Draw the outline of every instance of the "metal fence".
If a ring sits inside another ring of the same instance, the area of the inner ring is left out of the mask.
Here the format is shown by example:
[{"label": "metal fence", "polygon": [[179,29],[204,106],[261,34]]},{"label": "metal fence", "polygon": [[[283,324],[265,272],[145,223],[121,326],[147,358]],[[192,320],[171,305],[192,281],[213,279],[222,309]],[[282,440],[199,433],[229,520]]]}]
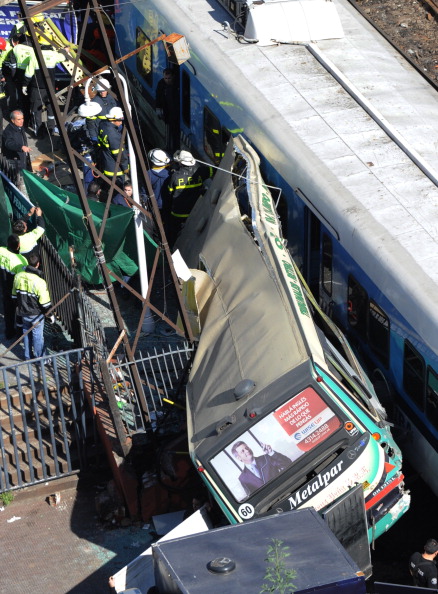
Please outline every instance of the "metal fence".
[{"label": "metal fence", "polygon": [[11,163],[4,155],[0,155],[0,171],[4,173],[12,183],[12,184],[17,185],[18,177],[18,173],[17,168],[15,163]]},{"label": "metal fence", "polygon": [[[184,398],[186,381],[196,347],[188,343],[180,345],[170,345],[160,351],[155,348],[144,354],[140,352],[140,357],[133,363],[127,363],[120,356],[109,364],[109,373],[113,390],[106,389],[109,393],[113,392],[115,402],[128,435],[132,435],[140,432],[157,431],[161,433],[171,433],[179,431],[181,417],[185,417]],[[141,412],[143,407],[133,389],[132,368],[133,364],[137,366],[143,388],[148,410],[149,423],[145,422],[144,416]]]},{"label": "metal fence", "polygon": [[98,358],[106,358],[108,354],[104,329],[90,299],[85,294],[80,285],[79,277],[69,270],[48,238],[44,233],[39,242],[41,259],[45,277],[49,287],[52,304],[60,303],[56,308],[56,316],[63,327],[73,339],[75,346],[80,347],[93,347]]},{"label": "metal fence", "polygon": [[[0,395],[0,492],[8,491],[70,475],[86,468],[89,461],[88,453],[97,442],[93,417],[85,397],[84,388],[84,368],[93,366],[93,349],[77,349],[0,368],[0,375],[3,386]],[[86,374],[92,382],[92,373]]]}]

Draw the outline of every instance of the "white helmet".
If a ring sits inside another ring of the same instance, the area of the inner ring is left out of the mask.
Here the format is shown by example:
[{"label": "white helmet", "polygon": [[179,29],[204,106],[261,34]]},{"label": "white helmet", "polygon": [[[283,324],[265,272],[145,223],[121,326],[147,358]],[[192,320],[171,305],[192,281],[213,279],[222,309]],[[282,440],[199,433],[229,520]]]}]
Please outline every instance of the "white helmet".
[{"label": "white helmet", "polygon": [[78,110],[77,114],[81,117],[86,117],[84,118],[92,117],[96,115],[102,111],[102,107],[99,103],[91,101],[92,102],[86,102],[79,106]]},{"label": "white helmet", "polygon": [[111,108],[106,117],[107,117],[108,120],[123,120],[124,118],[123,110],[120,107],[116,106],[112,108]]},{"label": "white helmet", "polygon": [[196,161],[191,153],[187,151],[183,150],[180,150],[175,152],[174,156],[174,160],[183,165],[187,166],[191,166],[195,165]]},{"label": "white helmet", "polygon": [[109,91],[111,88],[110,82],[106,79],[100,77],[94,87],[94,90],[97,92]]},{"label": "white helmet", "polygon": [[164,166],[170,163],[170,159],[166,152],[160,149],[154,149],[150,151],[149,150],[148,157],[149,159],[154,165],[159,166]]}]

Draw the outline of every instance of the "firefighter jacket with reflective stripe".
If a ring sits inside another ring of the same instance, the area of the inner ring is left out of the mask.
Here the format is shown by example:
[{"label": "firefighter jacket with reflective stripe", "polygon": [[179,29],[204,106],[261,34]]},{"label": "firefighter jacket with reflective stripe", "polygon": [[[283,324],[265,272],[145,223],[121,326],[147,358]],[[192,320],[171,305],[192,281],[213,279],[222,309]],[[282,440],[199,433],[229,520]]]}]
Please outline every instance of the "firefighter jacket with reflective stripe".
[{"label": "firefighter jacket with reflective stripe", "polygon": [[28,265],[25,270],[16,274],[14,280],[12,292],[12,297],[17,299],[17,314],[20,316],[36,316],[47,311],[51,304],[50,297],[46,282],[42,277],[42,273],[38,269]]},{"label": "firefighter jacket with reflective stripe", "polygon": [[166,211],[170,210],[172,216],[182,218],[187,218],[193,208],[203,189],[203,185],[206,180],[213,176],[213,168],[205,165],[196,163],[194,166],[185,166],[181,165],[180,168],[172,172],[167,186],[166,191],[163,195],[164,206]]},{"label": "firefighter jacket with reflective stripe", "polygon": [[107,115],[112,108],[118,106],[118,104],[115,98],[109,94],[104,98],[97,94],[92,101],[100,105],[102,109],[96,116],[88,117],[86,119],[88,132],[91,139],[97,139],[100,126],[102,120],[106,120]]},{"label": "firefighter jacket with reflective stripe", "polygon": [[45,231],[45,222],[43,216],[37,216],[36,221],[37,225],[36,228],[20,236],[20,254],[28,255],[35,250],[38,241]]},{"label": "firefighter jacket with reflective stripe", "polygon": [[20,43],[14,46],[11,56],[11,65],[13,69],[15,68],[23,72],[23,76],[31,57],[34,53],[33,47],[28,43]]},{"label": "firefighter jacket with reflective stripe", "polygon": [[[25,71],[25,85],[45,89],[45,81],[43,73],[39,67],[38,61],[35,52],[33,51],[29,58]],[[66,57],[62,54],[51,49],[42,49],[42,54],[51,79],[53,84],[55,81],[55,71],[56,65],[66,60]]]},{"label": "firefighter jacket with reflective stripe", "polygon": [[100,120],[100,127],[98,137],[98,141],[100,149],[100,168],[103,174],[110,177],[114,176],[116,161],[121,150],[121,157],[116,176],[120,176],[129,171],[129,162],[127,153],[125,147],[121,146],[122,126],[118,127],[109,120]]},{"label": "firefighter jacket with reflective stripe", "polygon": [[12,290],[13,282],[15,274],[22,271],[27,265],[27,261],[25,257],[10,251],[5,247],[0,247],[0,283],[5,291],[10,295]]}]

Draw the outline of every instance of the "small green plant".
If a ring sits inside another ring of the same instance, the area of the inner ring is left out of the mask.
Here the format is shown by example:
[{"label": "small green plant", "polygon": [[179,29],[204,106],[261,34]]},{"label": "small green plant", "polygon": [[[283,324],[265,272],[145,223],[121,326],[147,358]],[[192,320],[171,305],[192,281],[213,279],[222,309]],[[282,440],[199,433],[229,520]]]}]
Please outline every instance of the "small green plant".
[{"label": "small green plant", "polygon": [[14,496],[13,492],[9,491],[4,491],[6,492],[0,493],[0,501],[3,506],[6,506],[10,504],[14,500]]},{"label": "small green plant", "polygon": [[267,583],[263,584],[260,594],[267,593],[289,594],[295,591],[296,587],[293,582],[296,577],[296,570],[286,569],[284,559],[291,555],[287,551],[290,547],[283,545],[283,541],[276,539],[272,539],[272,544],[268,546],[267,553],[267,557],[265,560],[268,564],[264,578]]}]

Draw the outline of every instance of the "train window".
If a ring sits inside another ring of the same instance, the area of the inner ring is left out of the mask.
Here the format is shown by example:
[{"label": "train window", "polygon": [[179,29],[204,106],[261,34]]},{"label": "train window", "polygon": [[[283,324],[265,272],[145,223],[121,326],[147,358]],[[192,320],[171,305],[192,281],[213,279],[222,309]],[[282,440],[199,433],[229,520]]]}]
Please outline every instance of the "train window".
[{"label": "train window", "polygon": [[403,386],[406,392],[415,403],[423,410],[424,406],[425,378],[425,366],[424,359],[408,341],[405,341],[404,350],[403,373]]},{"label": "train window", "polygon": [[368,335],[369,343],[372,349],[377,355],[382,363],[387,367],[389,363],[390,333],[390,326],[389,319],[382,309],[375,303],[371,299],[369,306],[369,320]]},{"label": "train window", "polygon": [[[153,78],[152,63],[152,46],[148,46],[139,52],[136,59],[137,71],[149,86],[152,87]],[[140,27],[137,27],[136,32],[136,48],[140,47],[151,41],[149,38]]]},{"label": "train window", "polygon": [[190,109],[191,105],[190,98],[190,78],[189,74],[184,70],[182,73],[182,118],[183,122],[186,127],[190,128],[191,124],[191,113]]},{"label": "train window", "polygon": [[348,298],[347,302],[348,316],[348,321],[351,327],[355,328],[358,332],[364,336],[366,336],[367,319],[367,312],[368,296],[366,291],[353,276],[349,276],[348,285]]},{"label": "train window", "polygon": [[214,163],[219,164],[223,155],[223,149],[221,139],[221,125],[219,120],[206,106],[204,109],[204,147],[205,151]]},{"label": "train window", "polygon": [[222,126],[221,132],[222,136],[222,145],[224,148],[224,150],[226,146],[231,137],[231,133],[226,127]]},{"label": "train window", "polygon": [[332,242],[330,238],[325,234],[323,234],[322,245],[322,285],[325,292],[330,296],[332,295],[333,269],[333,251]]},{"label": "train window", "polygon": [[428,368],[428,372],[426,394],[426,414],[428,418],[432,423],[435,428],[438,428],[438,376],[432,368]]}]

